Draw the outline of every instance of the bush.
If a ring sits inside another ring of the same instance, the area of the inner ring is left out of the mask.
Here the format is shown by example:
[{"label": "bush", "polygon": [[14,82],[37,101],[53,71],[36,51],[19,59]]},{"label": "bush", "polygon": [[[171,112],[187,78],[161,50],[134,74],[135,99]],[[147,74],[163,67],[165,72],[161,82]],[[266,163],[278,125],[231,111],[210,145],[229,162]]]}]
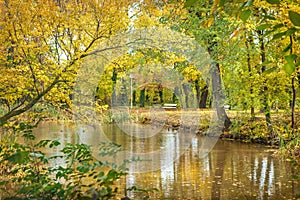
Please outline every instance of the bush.
[{"label": "bush", "polygon": [[[35,143],[33,134],[27,132],[22,136],[27,140],[31,140],[30,145],[14,142],[1,141],[0,152],[1,174],[0,187],[2,195],[0,198],[5,199],[71,199],[109,199],[115,196],[119,189],[114,185],[115,181],[119,179],[126,174],[125,164],[117,167],[114,163],[102,162],[96,159],[92,156],[92,152],[90,146],[83,144],[67,144],[61,151],[61,155],[51,157],[47,157],[40,149],[45,148],[54,148],[60,145],[60,142],[56,140],[43,140]],[[112,155],[121,150],[120,146],[111,142],[110,144],[103,144],[99,145],[99,153],[102,155]],[[57,160],[62,158],[65,162],[65,166],[50,166],[48,162]]]}]

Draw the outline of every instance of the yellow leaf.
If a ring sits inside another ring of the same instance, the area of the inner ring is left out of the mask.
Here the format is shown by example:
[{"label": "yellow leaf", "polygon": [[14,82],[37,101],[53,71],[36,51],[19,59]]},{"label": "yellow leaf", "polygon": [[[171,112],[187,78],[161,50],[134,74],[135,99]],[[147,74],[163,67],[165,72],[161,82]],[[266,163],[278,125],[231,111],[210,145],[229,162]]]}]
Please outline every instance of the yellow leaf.
[{"label": "yellow leaf", "polygon": [[212,18],[211,16],[207,21],[207,28],[209,28],[212,24],[214,20],[213,16]]}]

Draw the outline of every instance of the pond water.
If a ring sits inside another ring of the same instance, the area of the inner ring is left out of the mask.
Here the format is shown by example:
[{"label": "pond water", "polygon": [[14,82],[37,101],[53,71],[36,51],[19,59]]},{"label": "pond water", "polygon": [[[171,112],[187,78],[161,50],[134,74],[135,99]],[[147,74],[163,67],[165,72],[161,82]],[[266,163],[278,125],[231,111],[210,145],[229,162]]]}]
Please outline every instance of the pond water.
[{"label": "pond water", "polygon": [[[292,176],[298,174],[291,167],[289,163],[283,161],[273,155],[274,149],[262,145],[241,143],[236,141],[228,141],[216,140],[216,143],[208,154],[203,154],[204,138],[196,136],[182,138],[178,131],[167,130],[163,129],[157,134],[146,137],[136,137],[140,129],[132,126],[133,134],[129,134],[121,128],[115,125],[106,125],[100,128],[91,127],[87,128],[77,128],[73,125],[60,123],[43,123],[35,131],[38,139],[58,139],[62,144],[71,143],[80,143],[82,142],[93,145],[102,141],[113,141],[121,145],[126,150],[121,156],[112,158],[115,163],[125,159],[129,159],[130,156],[137,157],[141,155],[150,159],[142,160],[128,166],[129,170],[125,178],[118,182],[120,187],[128,188],[134,185],[143,188],[158,188],[158,192],[151,193],[151,199],[268,199],[291,199],[300,193],[300,188],[296,181],[292,180]],[[133,199],[141,199],[141,196],[132,192],[126,192],[126,195]],[[56,148],[51,150],[50,154],[58,154],[60,149]],[[188,138],[189,145],[182,141]],[[55,162],[58,165],[63,165],[64,163]],[[125,196],[125,192],[119,196]]]}]

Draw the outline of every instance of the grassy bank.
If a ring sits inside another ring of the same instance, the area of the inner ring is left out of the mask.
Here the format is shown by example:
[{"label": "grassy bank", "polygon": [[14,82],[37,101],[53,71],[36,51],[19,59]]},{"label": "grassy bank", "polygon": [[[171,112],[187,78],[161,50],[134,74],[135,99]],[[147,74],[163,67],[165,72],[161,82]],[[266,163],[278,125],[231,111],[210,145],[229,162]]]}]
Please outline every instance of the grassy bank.
[{"label": "grassy bank", "polygon": [[[290,114],[283,111],[274,111],[271,113],[272,119],[272,125],[274,133],[273,137],[270,136],[265,119],[264,114],[260,113],[255,113],[255,117],[251,117],[249,112],[245,111],[236,111],[228,110],[227,113],[232,123],[231,128],[227,131],[223,131],[220,138],[224,140],[234,140],[246,142],[258,143],[278,147],[280,153],[289,160],[292,160],[300,164],[300,120],[300,116],[296,114],[296,128],[293,134],[290,125]],[[165,128],[178,129],[181,127],[187,128],[197,126],[195,134],[200,135],[206,135],[207,131],[216,118],[213,111],[209,109],[187,109],[183,110],[177,109],[170,109],[168,110],[158,109],[134,108],[134,109],[116,112],[110,112],[106,113],[106,122],[112,123],[119,122],[122,120],[130,120],[142,124],[151,124],[157,126],[164,126]],[[126,118],[121,118],[123,114]]]}]

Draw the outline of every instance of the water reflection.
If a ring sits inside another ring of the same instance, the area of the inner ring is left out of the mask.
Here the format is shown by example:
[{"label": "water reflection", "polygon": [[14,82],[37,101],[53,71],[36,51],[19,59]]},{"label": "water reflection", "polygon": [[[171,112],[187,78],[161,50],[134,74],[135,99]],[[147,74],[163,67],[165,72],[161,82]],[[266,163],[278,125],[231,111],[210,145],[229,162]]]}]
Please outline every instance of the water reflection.
[{"label": "water reflection", "polygon": [[[126,177],[118,182],[121,188],[130,187],[134,185],[144,188],[157,187],[160,191],[151,196],[152,199],[292,199],[298,193],[300,193],[299,185],[291,179],[293,173],[289,164],[271,156],[272,152],[264,146],[219,140],[210,153],[206,156],[201,156],[205,140],[200,137],[190,137],[190,148],[185,149],[182,155],[182,148],[184,148],[181,142],[182,138],[178,132],[169,130],[164,130],[159,137],[140,138],[125,134],[117,127],[113,125],[102,127],[106,138],[98,134],[98,130],[94,128],[88,129],[78,129],[69,125],[48,123],[44,123],[35,131],[39,139],[58,139],[64,144],[68,143],[85,142],[91,144],[95,144],[101,141],[111,140],[122,145],[126,150],[127,153],[142,152],[146,153],[155,151],[159,151],[162,153],[154,155],[159,158],[149,157],[149,160],[158,160],[161,169],[144,173],[136,173],[136,168],[141,167],[155,165],[151,162],[144,161],[143,164],[129,166],[129,171]],[[127,195],[135,199],[140,199],[138,194],[127,192]],[[49,154],[57,154],[61,149],[57,148],[52,150]],[[160,151],[163,149],[168,149],[168,151]],[[119,195],[124,197],[124,192]],[[60,162],[54,164],[64,164]],[[118,158],[114,158],[116,162]]]}]

